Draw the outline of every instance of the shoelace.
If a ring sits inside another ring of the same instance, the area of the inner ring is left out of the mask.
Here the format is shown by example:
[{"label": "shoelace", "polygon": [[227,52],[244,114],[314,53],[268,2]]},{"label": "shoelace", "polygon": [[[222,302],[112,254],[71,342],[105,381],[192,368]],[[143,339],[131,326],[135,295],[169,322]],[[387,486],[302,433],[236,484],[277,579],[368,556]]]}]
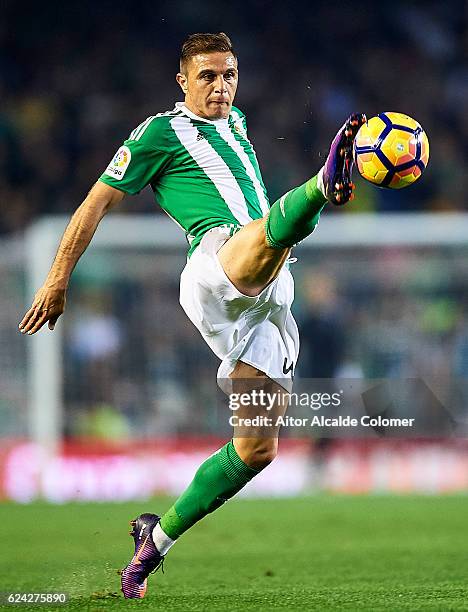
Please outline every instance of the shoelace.
[{"label": "shoelace", "polygon": [[[165,556],[162,556],[160,561],[153,571],[149,573],[153,574],[159,570],[160,568],[162,572],[164,575],[164,564]],[[117,572],[120,576],[122,573],[122,572],[127,568],[123,568],[117,571]]]},{"label": "shoelace", "polygon": [[150,573],[153,574],[159,570],[160,569],[163,574],[165,573],[164,570],[164,564],[165,556],[162,556],[160,561],[156,568]]}]

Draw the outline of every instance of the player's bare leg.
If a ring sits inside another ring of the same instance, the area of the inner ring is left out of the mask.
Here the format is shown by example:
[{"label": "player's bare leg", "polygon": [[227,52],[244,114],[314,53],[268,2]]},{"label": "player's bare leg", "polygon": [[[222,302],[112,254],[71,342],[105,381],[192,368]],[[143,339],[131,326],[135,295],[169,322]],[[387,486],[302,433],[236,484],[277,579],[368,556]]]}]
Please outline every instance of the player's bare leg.
[{"label": "player's bare leg", "polygon": [[256,220],[248,224],[224,244],[218,253],[219,260],[228,277],[238,290],[247,295],[256,296],[277,276],[289,254],[290,248],[312,233],[318,222],[321,212],[327,201],[337,205],[342,205],[352,199],[354,186],[352,182],[352,147],[357,132],[366,119],[364,114],[355,114],[350,116],[339,131],[331,144],[330,151],[324,166],[318,175],[309,180],[305,184],[290,191],[273,204],[268,215],[263,219]]},{"label": "player's bare leg", "polygon": [[290,247],[281,249],[271,247],[267,242],[265,229],[266,218],[253,221],[244,227],[224,244],[218,253],[218,258],[226,274],[237,289],[246,295],[253,296],[257,295],[277,276],[288,256],[290,251]]},{"label": "player's bare leg", "polygon": [[[257,391],[261,390],[275,401],[271,404],[269,400],[263,405],[258,405],[258,401],[253,405],[242,405],[236,412],[236,425],[234,429],[233,443],[238,455],[249,466],[257,470],[261,470],[268,466],[277,455],[279,428],[276,424],[278,417],[284,415],[288,406],[288,395],[284,388],[269,378],[264,372],[239,360],[230,376],[232,380],[232,393],[251,394],[253,390]],[[244,426],[244,419],[251,419],[257,416],[263,417],[258,426]]]}]

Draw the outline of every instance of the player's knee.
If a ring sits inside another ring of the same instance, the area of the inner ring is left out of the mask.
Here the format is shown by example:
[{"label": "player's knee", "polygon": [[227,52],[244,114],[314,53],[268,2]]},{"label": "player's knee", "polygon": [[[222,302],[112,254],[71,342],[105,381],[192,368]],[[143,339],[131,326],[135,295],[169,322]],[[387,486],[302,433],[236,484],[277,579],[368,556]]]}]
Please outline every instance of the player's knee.
[{"label": "player's knee", "polygon": [[270,464],[276,457],[278,449],[278,439],[260,439],[237,439],[236,448],[239,455],[244,462],[250,467],[257,470],[262,470]]},{"label": "player's knee", "polygon": [[275,458],[277,454],[277,440],[273,441],[269,441],[265,443],[267,441],[262,441],[263,443],[256,446],[250,450],[246,463],[251,467],[258,470],[261,470],[267,467]]}]

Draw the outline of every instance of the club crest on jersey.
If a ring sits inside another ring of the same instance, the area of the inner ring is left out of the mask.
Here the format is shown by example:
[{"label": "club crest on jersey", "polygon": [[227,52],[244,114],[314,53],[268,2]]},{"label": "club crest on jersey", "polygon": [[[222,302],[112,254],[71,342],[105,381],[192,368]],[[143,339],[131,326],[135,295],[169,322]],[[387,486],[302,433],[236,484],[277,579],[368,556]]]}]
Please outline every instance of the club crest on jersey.
[{"label": "club crest on jersey", "polygon": [[113,158],[106,170],[105,173],[110,176],[117,180],[121,180],[123,178],[128,167],[131,159],[131,153],[130,149],[126,146],[121,146],[116,153]]},{"label": "club crest on jersey", "polygon": [[239,120],[234,123],[234,128],[238,134],[245,138],[247,137],[247,135],[242,123],[242,120]]}]

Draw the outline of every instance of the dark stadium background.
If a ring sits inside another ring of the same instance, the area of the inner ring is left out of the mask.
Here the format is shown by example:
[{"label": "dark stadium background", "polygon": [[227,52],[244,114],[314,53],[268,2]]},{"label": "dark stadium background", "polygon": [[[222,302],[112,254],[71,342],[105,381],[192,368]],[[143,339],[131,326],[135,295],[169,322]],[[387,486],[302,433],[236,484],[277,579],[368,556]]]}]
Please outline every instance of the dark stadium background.
[{"label": "dark stadium background", "polygon": [[[400,194],[372,189],[362,197],[360,210],[382,211],[465,210],[467,185],[468,94],[466,4],[461,0],[442,2],[296,2],[290,7],[287,3],[262,1],[221,3],[213,1],[146,2],[84,1],[30,3],[3,1],[0,16],[0,233],[9,234],[23,230],[37,215],[72,211],[107,164],[118,144],[147,116],[170,108],[182,97],[174,78],[180,45],[188,33],[196,31],[226,31],[232,38],[240,60],[240,83],[236,103],[246,112],[250,130],[272,200],[291,186],[303,181],[317,168],[333,134],[352,108],[370,115],[383,110],[396,110],[415,116],[427,130],[431,146],[431,162],[423,182]],[[134,212],[155,212],[149,189],[124,209]]]}]

